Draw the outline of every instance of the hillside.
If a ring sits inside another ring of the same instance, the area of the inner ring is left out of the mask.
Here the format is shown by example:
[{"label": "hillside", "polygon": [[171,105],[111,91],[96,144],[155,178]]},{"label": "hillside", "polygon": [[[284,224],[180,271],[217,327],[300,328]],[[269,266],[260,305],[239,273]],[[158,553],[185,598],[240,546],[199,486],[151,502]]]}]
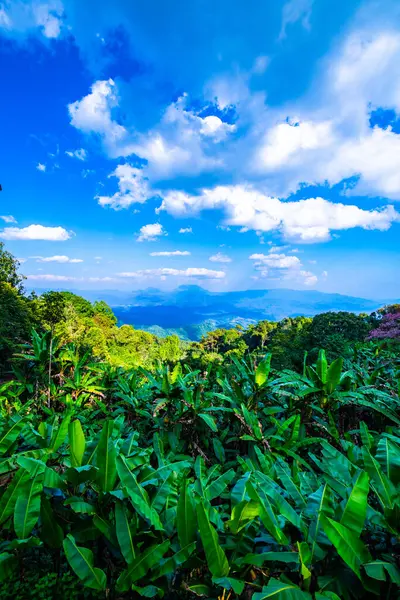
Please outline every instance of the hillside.
[{"label": "hillside", "polygon": [[310,316],[329,311],[371,312],[381,307],[384,302],[335,294],[329,294],[310,290],[300,291],[285,289],[236,291],[217,293],[208,291],[198,286],[179,286],[175,291],[166,292],[151,288],[124,295],[120,293],[103,293],[95,295],[83,293],[87,297],[91,295],[93,299],[101,298],[110,304],[120,323],[132,325],[136,328],[145,329],[160,336],[176,333],[183,339],[198,340],[204,334],[218,327],[231,328],[238,324],[247,326],[263,319],[278,321],[286,317]]}]

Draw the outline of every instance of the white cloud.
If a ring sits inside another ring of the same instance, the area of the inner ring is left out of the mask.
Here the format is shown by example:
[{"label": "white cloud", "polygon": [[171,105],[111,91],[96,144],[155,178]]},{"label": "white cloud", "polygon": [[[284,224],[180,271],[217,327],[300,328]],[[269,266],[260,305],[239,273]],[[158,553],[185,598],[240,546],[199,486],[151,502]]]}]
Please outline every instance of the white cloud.
[{"label": "white cloud", "polygon": [[36,169],[42,172],[45,172],[46,170],[46,165],[39,162],[36,166]]},{"label": "white cloud", "polygon": [[232,259],[228,256],[220,252],[218,252],[218,253],[209,257],[210,262],[228,263],[232,262]]},{"label": "white cloud", "polygon": [[41,28],[43,35],[48,38],[58,38],[60,34],[62,25],[63,6],[61,2],[55,2],[54,1],[47,3],[33,4],[33,10],[37,26]]},{"label": "white cloud", "polygon": [[268,131],[265,142],[257,151],[257,159],[261,166],[269,169],[273,169],[287,164],[288,160],[301,161],[306,160],[304,156],[304,151],[310,150],[316,150],[327,146],[331,144],[333,140],[332,125],[329,121],[317,123],[304,121],[300,122],[291,121],[291,122],[280,123]]},{"label": "white cloud", "polygon": [[179,233],[184,234],[189,233],[193,233],[192,228],[193,227],[189,227],[185,228],[180,228]]},{"label": "white cloud", "polygon": [[127,132],[125,128],[112,119],[112,109],[118,106],[118,102],[117,89],[114,81],[110,79],[108,80],[96,81],[91,88],[91,92],[80,100],[74,102],[68,105],[68,109],[71,120],[71,125],[85,133],[89,134],[93,133],[99,135],[102,139],[106,148],[111,156],[119,156],[118,145],[125,139]]},{"label": "white cloud", "polygon": [[61,227],[49,227],[33,224],[24,228],[8,227],[0,231],[0,238],[7,240],[35,240],[58,241],[66,241],[71,237],[71,233]]},{"label": "white cloud", "polygon": [[252,261],[253,260],[257,261],[257,264],[264,265],[271,268],[284,269],[296,268],[301,265],[301,261],[295,256],[290,256],[283,254],[270,254],[266,255],[262,254],[254,254],[249,257]]},{"label": "white cloud", "polygon": [[152,224],[148,224],[140,228],[140,232],[137,238],[137,242],[150,241],[155,241],[161,236],[167,235],[167,234],[160,223],[156,223]]},{"label": "white cloud", "polygon": [[313,273],[309,271],[303,270],[301,262],[299,258],[293,255],[270,253],[266,255],[257,253],[250,256],[249,259],[254,261],[254,267],[258,274],[254,279],[264,278],[268,278],[294,282],[309,286],[315,285],[318,281],[318,277]]},{"label": "white cloud", "polygon": [[174,256],[189,256],[192,254],[188,251],[180,251],[176,250],[178,251],[168,251],[154,252],[150,253],[150,256],[163,256],[167,257]]},{"label": "white cloud", "polygon": [[66,151],[65,154],[71,158],[75,158],[81,161],[85,161],[87,158],[87,152],[85,149],[81,148],[73,151]]},{"label": "white cloud", "polygon": [[5,215],[1,216],[0,214],[0,219],[1,219],[6,223],[17,223],[16,219],[11,215]]},{"label": "white cloud", "polygon": [[108,176],[118,178],[118,191],[111,196],[95,196],[98,202],[102,207],[109,206],[116,210],[127,208],[135,203],[144,203],[148,199],[154,195],[149,186],[148,180],[144,175],[144,170],[133,167],[128,163],[118,165],[114,171]]},{"label": "white cloud", "polygon": [[304,285],[310,286],[314,285],[318,282],[318,278],[316,275],[309,271],[305,271],[301,270],[300,273],[301,276],[304,277]]},{"label": "white cloud", "polygon": [[282,233],[286,239],[305,243],[326,241],[330,239],[331,231],[337,231],[360,227],[364,229],[386,231],[392,223],[400,220],[400,214],[391,206],[373,210],[365,210],[353,205],[331,202],[320,197],[288,202],[268,196],[249,186],[216,186],[218,187],[203,189],[199,195],[191,195],[181,191],[170,191],[165,194],[161,206],[158,210],[165,210],[171,214],[179,216],[186,216],[196,214],[204,210],[216,209],[225,211],[226,224],[263,232],[278,230]]},{"label": "white cloud", "polygon": [[35,275],[27,275],[27,279],[29,280],[38,281],[44,281],[65,282],[77,281],[81,281],[84,279],[80,278],[71,276],[60,275],[48,274],[39,274]]},{"label": "white cloud", "polygon": [[158,269],[150,269],[140,270],[133,272],[127,272],[119,273],[119,277],[130,278],[157,277],[178,277],[208,279],[223,279],[226,274],[222,271],[211,270],[204,268],[189,268],[182,270],[167,268],[160,268]]},{"label": "white cloud", "polygon": [[56,256],[44,257],[38,256],[32,257],[30,258],[35,258],[36,262],[45,263],[49,262],[64,263],[82,263],[83,261],[82,259],[72,258],[69,257],[64,255],[54,255]]},{"label": "white cloud", "polygon": [[33,2],[26,2],[22,0],[6,0],[0,7],[0,28],[5,29],[8,34],[12,35],[30,33],[40,33],[45,37],[49,39],[54,39],[60,36],[63,25],[63,14],[64,10],[61,0],[49,0],[46,2],[41,2],[37,0]]},{"label": "white cloud", "polygon": [[288,25],[301,21],[302,26],[308,31],[310,28],[310,17],[314,0],[289,0],[283,5],[282,24],[279,39],[285,39],[287,34],[286,32]]}]

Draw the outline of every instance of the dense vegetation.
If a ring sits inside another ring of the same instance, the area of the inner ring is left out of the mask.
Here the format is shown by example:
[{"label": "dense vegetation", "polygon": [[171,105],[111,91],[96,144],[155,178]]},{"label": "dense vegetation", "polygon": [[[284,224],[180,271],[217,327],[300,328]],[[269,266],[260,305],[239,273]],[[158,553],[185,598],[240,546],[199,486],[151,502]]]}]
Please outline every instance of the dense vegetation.
[{"label": "dense vegetation", "polygon": [[0,598],[190,598],[308,600],[399,597],[400,571],[400,393],[399,306],[389,307],[376,316],[328,313],[311,319],[287,319],[279,323],[263,322],[248,329],[218,330],[205,336],[200,343],[183,346],[176,337],[161,340],[126,326],[118,327],[110,307],[63,292],[26,297],[12,257],[0,249],[0,512]]}]

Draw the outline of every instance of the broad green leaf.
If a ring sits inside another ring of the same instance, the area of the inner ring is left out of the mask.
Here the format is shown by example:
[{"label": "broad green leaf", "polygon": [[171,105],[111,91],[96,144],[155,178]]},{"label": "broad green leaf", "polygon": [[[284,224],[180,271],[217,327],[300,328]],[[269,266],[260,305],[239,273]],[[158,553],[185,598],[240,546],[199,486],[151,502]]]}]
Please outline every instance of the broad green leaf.
[{"label": "broad green leaf", "polygon": [[132,583],[131,589],[138,594],[143,597],[149,598],[153,598],[157,596],[161,598],[164,596],[164,590],[153,585],[149,585],[144,587],[140,587],[133,584]]},{"label": "broad green leaf", "polygon": [[297,542],[298,552],[301,566],[300,571],[302,577],[304,581],[310,579],[312,574],[308,567],[311,565],[311,552],[309,547],[306,542]]},{"label": "broad green leaf", "polygon": [[98,468],[91,465],[85,465],[78,467],[70,467],[66,472],[67,480],[75,486],[77,486],[88,481],[95,481],[97,476]]},{"label": "broad green leaf", "polygon": [[188,590],[198,596],[205,596],[209,597],[211,592],[210,588],[207,585],[199,583],[197,584],[193,584],[188,586]]},{"label": "broad green leaf", "polygon": [[152,509],[159,513],[161,512],[167,502],[168,498],[172,496],[174,490],[173,486],[176,480],[176,475],[173,471],[169,476],[159,483],[155,494],[152,498],[150,504]]},{"label": "broad green leaf", "polygon": [[87,587],[97,590],[106,590],[106,574],[100,569],[94,567],[94,559],[92,551],[87,548],[77,546],[76,542],[73,536],[68,534],[63,543],[64,552],[71,567],[76,574]]},{"label": "broad green leaf", "polygon": [[326,350],[320,349],[316,365],[316,368],[317,374],[322,384],[326,384],[327,380],[327,372],[328,368],[325,351]]},{"label": "broad green leaf", "polygon": [[52,548],[61,548],[64,537],[64,533],[62,529],[55,519],[55,516],[49,500],[47,497],[43,496],[41,503],[40,513],[41,521],[41,532],[40,537],[46,544]]},{"label": "broad green leaf", "polygon": [[115,506],[115,514],[116,534],[121,551],[122,554],[125,560],[128,564],[132,563],[135,557],[135,552],[131,528],[129,522],[127,510],[123,503],[123,502],[117,500]]},{"label": "broad green leaf", "polygon": [[85,450],[85,438],[82,427],[81,422],[77,419],[70,423],[69,424],[68,429],[68,433],[70,449],[70,458],[72,467],[79,467],[82,465],[82,461]]},{"label": "broad green leaf", "polygon": [[72,415],[71,413],[67,413],[63,419],[60,425],[54,431],[51,438],[49,446],[52,452],[56,452],[59,448],[64,442],[66,438],[68,431],[69,424],[71,419]]},{"label": "broad green leaf", "polygon": [[381,561],[377,560],[363,565],[363,566],[368,576],[377,580],[386,581],[386,577],[385,570],[387,573],[391,581],[396,584],[400,584],[400,572],[397,566],[393,564],[386,561]]},{"label": "broad green leaf", "polygon": [[2,552],[4,553],[0,553],[0,581],[2,582],[11,579],[18,564],[18,561],[16,556],[7,552]]},{"label": "broad green leaf", "polygon": [[216,423],[215,418],[205,413],[199,413],[198,415],[208,426],[213,432],[218,432],[218,429]]},{"label": "broad green leaf", "polygon": [[271,357],[272,357],[271,353],[268,353],[265,358],[261,361],[257,367],[255,374],[255,382],[257,387],[261,387],[265,384],[268,379],[269,374],[271,366]]},{"label": "broad green leaf", "polygon": [[278,522],[271,505],[266,495],[261,492],[260,488],[256,488],[251,482],[247,482],[247,490],[251,499],[259,504],[260,511],[259,514],[261,520],[265,528],[276,541],[280,544],[285,545],[289,543]]},{"label": "broad green leaf", "polygon": [[197,523],[196,514],[192,498],[192,494],[188,486],[188,481],[184,479],[181,486],[177,507],[177,527],[178,537],[181,548],[183,548],[189,545],[197,539]]},{"label": "broad green leaf", "polygon": [[36,472],[44,473],[44,481],[43,483],[44,487],[61,489],[65,487],[65,483],[57,472],[49,467],[42,461],[34,458],[23,456],[19,456],[17,460],[17,464],[27,470],[32,478]]},{"label": "broad green leaf", "polygon": [[343,358],[339,357],[331,363],[327,371],[326,378],[326,390],[328,394],[332,394],[335,389],[340,382],[343,365]]},{"label": "broad green leaf", "polygon": [[232,589],[236,595],[240,596],[244,590],[245,582],[231,577],[227,577],[217,578],[214,577],[212,580],[214,584],[218,585],[222,587],[227,590]]},{"label": "broad green leaf", "polygon": [[218,578],[227,576],[229,572],[229,564],[226,555],[219,542],[217,533],[211,524],[203,502],[202,500],[197,504],[196,508],[199,531],[206,557],[208,566],[213,576]]},{"label": "broad green leaf", "polygon": [[112,436],[114,426],[114,422],[111,420],[105,421],[97,448],[96,457],[96,464],[99,470],[97,474],[97,480],[102,491],[106,492],[112,490],[115,484],[117,476],[116,460],[117,456],[117,451]]},{"label": "broad green leaf", "polygon": [[269,581],[267,586],[263,588],[262,592],[253,593],[252,600],[264,600],[268,599],[279,600],[311,600],[311,595],[307,592],[302,591],[299,587],[291,583],[282,582],[276,579],[272,578]]},{"label": "broad green leaf", "polygon": [[12,418],[0,434],[0,456],[4,455],[18,437],[25,424],[25,419],[18,416]]},{"label": "broad green leaf", "polygon": [[4,522],[13,514],[16,502],[21,493],[24,484],[29,478],[29,473],[21,467],[15,474],[12,480],[7,487],[0,499],[0,525]]},{"label": "broad green leaf", "polygon": [[207,486],[205,490],[205,497],[210,501],[220,496],[229,484],[235,477],[235,472],[232,468],[224,473]]},{"label": "broad green leaf", "polygon": [[214,451],[216,457],[221,464],[225,463],[225,450],[223,445],[219,439],[214,437],[213,441],[213,445]]},{"label": "broad green leaf", "polygon": [[194,551],[196,547],[196,542],[192,542],[192,543],[185,547],[181,549],[172,556],[168,558],[162,560],[159,568],[155,571],[154,575],[155,579],[164,575],[167,575],[176,571],[180,565],[186,562],[191,555]]},{"label": "broad green leaf", "polygon": [[360,566],[372,560],[367,548],[361,540],[352,531],[341,524],[323,515],[322,518],[322,524],[324,531],[342,559],[354,572],[361,580]]},{"label": "broad green leaf", "polygon": [[359,475],[351,492],[343,512],[340,522],[343,525],[360,537],[364,524],[367,512],[367,503],[369,488],[369,478],[366,472],[362,471]]},{"label": "broad green leaf", "polygon": [[237,561],[240,565],[244,564],[248,564],[254,566],[262,567],[265,562],[276,562],[291,563],[298,564],[300,559],[299,558],[299,552],[264,552],[266,553],[254,554],[247,554],[242,558]]},{"label": "broad green leaf", "polygon": [[14,528],[17,535],[20,539],[26,539],[29,535],[39,519],[41,502],[41,495],[43,490],[44,474],[38,466],[35,473],[31,474],[31,478],[24,482],[21,488],[15,504],[14,513]]},{"label": "broad green leaf", "polygon": [[396,485],[400,483],[400,447],[394,442],[387,438],[382,437],[379,441],[376,454],[376,458],[389,480]]},{"label": "broad green leaf", "polygon": [[132,505],[141,517],[150,521],[151,524],[158,530],[162,530],[164,529],[157,512],[151,507],[148,495],[145,489],[138,482],[135,476],[127,465],[125,457],[119,455],[117,459],[117,470],[122,484],[127,490]]},{"label": "broad green leaf", "polygon": [[168,540],[159,545],[157,544],[148,548],[142,553],[137,555],[134,560],[120,576],[117,582],[117,588],[119,592],[128,591],[130,585],[145,576],[148,571],[154,566],[158,564],[168,550],[171,543]]},{"label": "broad green leaf", "polygon": [[309,536],[308,540],[311,544],[311,549],[310,564],[313,564],[314,558],[319,559],[323,558],[324,554],[321,551],[319,546],[323,540],[321,540],[320,532],[321,528],[321,519],[323,515],[332,517],[334,516],[332,492],[329,487],[325,484],[318,489],[315,493],[309,496],[307,507],[305,513],[311,520],[309,531]]},{"label": "broad green leaf", "polygon": [[234,506],[232,512],[231,519],[228,523],[229,528],[231,529],[232,533],[237,534],[245,527],[255,519],[260,513],[260,507],[259,503],[253,500],[248,501],[244,500],[238,504]]},{"label": "broad green leaf", "polygon": [[395,488],[381,468],[377,460],[374,459],[366,447],[362,447],[362,452],[365,468],[371,479],[371,485],[376,493],[383,506],[389,509],[393,507],[393,502],[395,494]]}]

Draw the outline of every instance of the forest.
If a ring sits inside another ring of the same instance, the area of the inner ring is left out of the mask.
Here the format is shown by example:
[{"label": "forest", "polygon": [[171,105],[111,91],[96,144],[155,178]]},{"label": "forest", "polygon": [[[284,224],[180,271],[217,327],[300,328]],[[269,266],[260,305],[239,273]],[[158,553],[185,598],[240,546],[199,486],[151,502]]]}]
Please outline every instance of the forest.
[{"label": "forest", "polygon": [[0,595],[1,599],[139,598],[245,600],[351,600],[361,598],[400,599],[400,305],[387,306],[373,314],[333,313],[260,322],[247,328],[219,329],[204,335],[199,342],[185,343],[176,336],[161,338],[119,323],[106,302],[91,302],[69,292],[26,293],[17,260],[0,245]]}]

